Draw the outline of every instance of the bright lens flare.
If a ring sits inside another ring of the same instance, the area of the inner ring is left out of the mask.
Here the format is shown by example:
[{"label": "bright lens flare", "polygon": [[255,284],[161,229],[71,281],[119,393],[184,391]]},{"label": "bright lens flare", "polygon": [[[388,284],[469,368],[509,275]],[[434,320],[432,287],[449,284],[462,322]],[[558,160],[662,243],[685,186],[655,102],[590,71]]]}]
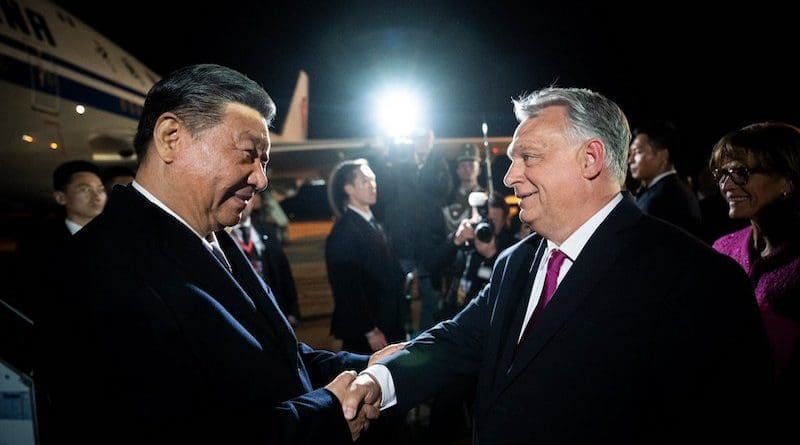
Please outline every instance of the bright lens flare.
[{"label": "bright lens flare", "polygon": [[402,137],[411,135],[414,131],[418,129],[422,118],[422,106],[419,97],[411,91],[397,89],[388,91],[380,96],[377,103],[377,115],[378,123],[385,133],[392,137]]}]

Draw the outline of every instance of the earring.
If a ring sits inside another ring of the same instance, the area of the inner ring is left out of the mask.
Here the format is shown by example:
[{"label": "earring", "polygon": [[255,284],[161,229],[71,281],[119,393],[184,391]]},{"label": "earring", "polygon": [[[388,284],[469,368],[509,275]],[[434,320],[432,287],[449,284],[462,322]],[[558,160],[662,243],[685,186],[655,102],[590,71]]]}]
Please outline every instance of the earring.
[{"label": "earring", "polygon": [[785,199],[787,198],[789,193],[787,191],[783,191],[781,194],[781,196],[784,200]]}]

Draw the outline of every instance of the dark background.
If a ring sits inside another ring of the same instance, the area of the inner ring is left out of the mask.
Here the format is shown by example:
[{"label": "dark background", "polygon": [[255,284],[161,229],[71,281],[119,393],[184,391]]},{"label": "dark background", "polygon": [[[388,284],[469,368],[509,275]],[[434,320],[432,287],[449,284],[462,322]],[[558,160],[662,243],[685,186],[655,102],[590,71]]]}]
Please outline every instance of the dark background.
[{"label": "dark background", "polygon": [[784,6],[760,1],[741,7],[684,2],[639,2],[625,7],[616,2],[512,2],[444,1],[435,2],[327,1],[211,1],[209,6],[165,0],[98,3],[61,0],[56,2],[113,41],[161,75],[188,63],[213,62],[236,68],[261,83],[277,103],[279,112],[275,126],[279,129],[300,68],[310,75],[310,138],[342,138],[374,135],[372,103],[377,88],[394,80],[417,86],[426,99],[428,120],[440,137],[480,136],[480,122],[488,121],[491,135],[511,135],[515,126],[510,100],[524,92],[551,85],[587,87],[605,94],[621,105],[633,125],[654,118],[673,120],[684,133],[685,149],[682,165],[688,174],[702,167],[715,141],[726,132],[757,121],[778,119],[799,125],[797,70],[797,17]]}]

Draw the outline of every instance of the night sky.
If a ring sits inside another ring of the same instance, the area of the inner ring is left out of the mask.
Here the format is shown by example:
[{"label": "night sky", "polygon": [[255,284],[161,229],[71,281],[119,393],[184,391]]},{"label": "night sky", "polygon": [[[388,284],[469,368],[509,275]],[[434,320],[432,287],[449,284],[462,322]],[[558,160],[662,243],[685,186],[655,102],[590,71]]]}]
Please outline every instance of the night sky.
[{"label": "night sky", "polygon": [[510,98],[548,85],[587,87],[605,94],[622,106],[633,126],[648,119],[669,119],[684,132],[686,169],[699,169],[714,142],[724,133],[759,120],[781,120],[800,125],[800,91],[796,66],[798,53],[797,20],[785,7],[760,1],[746,8],[727,7],[711,11],[699,2],[639,2],[639,6],[626,7],[568,1],[527,2],[524,10],[505,2],[467,2],[294,1],[284,2],[235,1],[213,2],[209,9],[167,0],[104,4],[64,0],[56,2],[162,75],[189,63],[212,62],[236,68],[262,84],[279,106],[276,128],[280,127],[299,69],[305,69],[310,75],[310,138],[341,138],[373,135],[371,104],[378,87],[394,81],[417,87],[426,99],[428,119],[438,135],[447,137],[480,136],[480,122],[488,121],[491,135],[511,135],[515,125]]}]

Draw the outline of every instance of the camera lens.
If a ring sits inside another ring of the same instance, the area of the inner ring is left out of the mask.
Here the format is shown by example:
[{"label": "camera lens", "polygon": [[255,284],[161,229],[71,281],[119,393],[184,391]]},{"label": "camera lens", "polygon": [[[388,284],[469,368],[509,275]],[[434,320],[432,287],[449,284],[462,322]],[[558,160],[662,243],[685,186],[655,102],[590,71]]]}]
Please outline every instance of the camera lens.
[{"label": "camera lens", "polygon": [[489,243],[492,239],[494,235],[494,230],[492,222],[488,220],[483,220],[475,227],[475,237],[479,240],[485,243]]}]

